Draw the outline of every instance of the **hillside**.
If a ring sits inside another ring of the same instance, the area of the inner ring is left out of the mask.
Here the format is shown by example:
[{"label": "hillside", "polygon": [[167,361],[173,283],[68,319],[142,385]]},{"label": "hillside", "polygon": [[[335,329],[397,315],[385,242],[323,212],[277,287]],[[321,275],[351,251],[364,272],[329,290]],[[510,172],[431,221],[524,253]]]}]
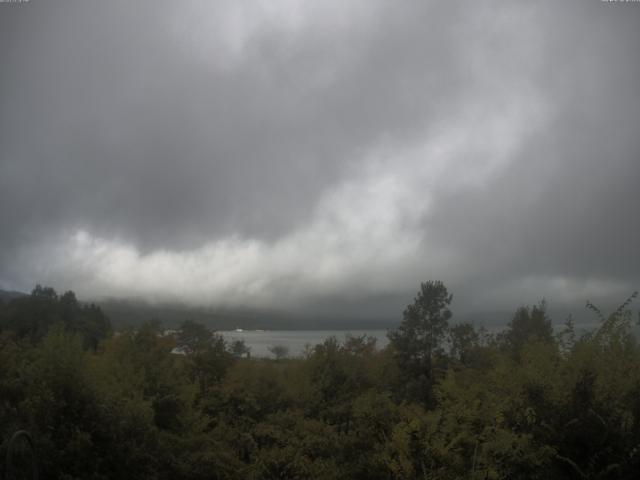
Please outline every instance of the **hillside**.
[{"label": "hillside", "polygon": [[16,298],[20,298],[26,296],[27,294],[22,292],[14,291],[12,291],[0,290],[0,301],[9,301]]},{"label": "hillside", "polygon": [[374,329],[391,327],[395,322],[391,319],[387,321],[383,320],[356,318],[330,318],[308,315],[298,315],[288,312],[269,310],[261,310],[245,308],[230,309],[195,307],[187,305],[174,303],[160,303],[154,304],[135,299],[107,299],[96,302],[110,319],[115,328],[121,328],[127,326],[137,326],[148,320],[154,319],[159,320],[167,327],[174,328],[186,320],[193,320],[202,323],[215,330],[229,330],[240,328],[247,330],[255,329],[276,330],[307,330],[330,329]]}]

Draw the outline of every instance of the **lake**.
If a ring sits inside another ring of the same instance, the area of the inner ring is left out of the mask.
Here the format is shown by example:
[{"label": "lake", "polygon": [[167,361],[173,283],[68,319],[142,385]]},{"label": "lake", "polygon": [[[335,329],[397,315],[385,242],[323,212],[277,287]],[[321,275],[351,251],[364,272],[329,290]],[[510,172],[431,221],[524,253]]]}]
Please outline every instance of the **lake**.
[{"label": "lake", "polygon": [[[255,357],[274,357],[268,349],[274,345],[287,347],[290,357],[302,356],[307,345],[314,346],[323,342],[331,336],[335,336],[340,342],[344,341],[346,335],[359,336],[367,335],[377,339],[377,349],[383,348],[388,344],[387,329],[381,329],[361,330],[355,329],[353,330],[267,330],[219,331],[228,342],[236,340],[244,340],[245,344],[251,349],[251,355]],[[598,327],[599,323],[584,323],[576,325],[576,333],[578,337],[585,332],[594,330]],[[493,325],[485,328],[488,333],[496,333],[502,330],[507,326]],[[561,324],[557,324],[553,326],[556,334],[565,327]],[[640,334],[636,325],[633,332]]]},{"label": "lake", "polygon": [[227,341],[242,340],[251,350],[251,355],[255,357],[274,357],[268,350],[270,346],[283,346],[287,348],[290,356],[301,356],[307,345],[314,346],[323,342],[331,336],[335,336],[340,342],[344,341],[346,335],[358,336],[367,335],[377,339],[377,348],[384,348],[388,343],[386,328],[379,330],[276,330],[272,331],[264,330],[219,331]]}]

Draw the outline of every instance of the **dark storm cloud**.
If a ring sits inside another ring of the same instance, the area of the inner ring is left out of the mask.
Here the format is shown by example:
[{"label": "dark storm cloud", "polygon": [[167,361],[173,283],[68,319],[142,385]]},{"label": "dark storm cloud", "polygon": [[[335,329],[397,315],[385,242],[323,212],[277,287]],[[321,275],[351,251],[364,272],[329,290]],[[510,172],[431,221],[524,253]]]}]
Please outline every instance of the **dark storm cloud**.
[{"label": "dark storm cloud", "polygon": [[[4,192],[21,224],[31,214],[36,225],[84,225],[108,234],[117,233],[139,242],[143,247],[172,246],[176,240],[237,229],[276,225],[295,214],[295,209],[282,216],[273,215],[288,202],[287,195],[298,197],[297,206],[304,204],[305,196],[281,176],[300,155],[286,146],[287,120],[280,117],[275,96],[257,91],[251,71],[219,75],[207,71],[205,65],[187,58],[171,39],[163,22],[171,13],[166,6],[149,5],[131,13],[131,4],[105,5],[69,2],[58,5],[29,5],[37,29],[25,21],[12,41],[21,52],[13,64],[18,73],[6,82],[3,139],[7,167]],[[306,173],[304,192],[313,195],[324,177],[331,177],[332,166],[327,165],[326,175],[307,160],[309,172],[304,172],[304,159],[300,157],[302,174]],[[265,209],[265,220],[252,212],[258,200],[273,191],[278,192]]]},{"label": "dark storm cloud", "polygon": [[[34,220],[26,229],[41,226],[80,225],[109,234],[117,233],[145,248],[194,245],[213,235],[243,233],[261,236],[277,234],[305,216],[321,190],[336,178],[342,165],[358,150],[385,134],[409,131],[426,113],[415,105],[417,89],[434,90],[424,78],[445,61],[434,42],[408,51],[404,46],[417,40],[422,18],[399,13],[391,32],[361,32],[335,31],[335,38],[275,31],[259,32],[236,66],[216,69],[216,47],[200,53],[198,42],[217,42],[204,31],[193,45],[171,32],[173,16],[195,6],[176,7],[173,2],[117,3],[67,2],[46,5],[35,2],[19,11],[15,7],[4,20],[14,30],[5,43],[10,60],[4,82],[3,137],[4,195],[20,225],[31,215]],[[315,70],[333,69],[336,61],[340,70],[327,86],[313,87]],[[201,4],[202,16],[222,14]],[[207,23],[184,28],[215,28]],[[35,194],[45,201],[38,203],[28,200]],[[435,76],[440,88],[449,80]],[[420,101],[436,104],[436,100],[421,97]],[[408,18],[414,27],[403,31]],[[429,68],[418,57],[429,57]]]},{"label": "dark storm cloud", "polygon": [[[602,298],[615,291],[614,301],[620,300],[640,285],[640,258],[637,254],[640,232],[636,219],[640,196],[640,138],[636,133],[640,124],[640,99],[637,86],[640,79],[640,62],[633,58],[633,51],[640,43],[637,26],[640,18],[638,9],[609,9],[597,4],[578,8],[572,4],[555,7],[545,26],[548,48],[544,67],[537,83],[552,101],[555,114],[550,121],[524,144],[508,170],[491,185],[491,193],[460,191],[443,198],[431,225],[442,241],[455,242],[468,258],[483,259],[475,269],[469,268],[463,281],[469,291],[484,278],[491,278],[491,288],[501,285],[506,292],[515,281],[526,277],[538,279],[530,292],[517,291],[524,301],[535,301],[535,296],[553,295],[554,277],[573,283],[578,294],[598,296],[597,289],[587,288],[592,280],[602,291]],[[562,292],[555,293],[562,301]]]},{"label": "dark storm cloud", "polygon": [[640,166],[638,132],[640,118],[638,49],[640,8],[632,4],[587,3],[411,2],[395,5],[379,2],[191,2],[32,2],[0,5],[1,76],[0,111],[0,283],[22,289],[39,280],[94,294],[165,296],[201,303],[313,306],[319,312],[341,303],[355,309],[369,298],[403,298],[424,278],[444,278],[472,308],[494,308],[487,303],[532,301],[554,289],[560,302],[579,300],[598,289],[614,295],[640,285],[636,212]]}]

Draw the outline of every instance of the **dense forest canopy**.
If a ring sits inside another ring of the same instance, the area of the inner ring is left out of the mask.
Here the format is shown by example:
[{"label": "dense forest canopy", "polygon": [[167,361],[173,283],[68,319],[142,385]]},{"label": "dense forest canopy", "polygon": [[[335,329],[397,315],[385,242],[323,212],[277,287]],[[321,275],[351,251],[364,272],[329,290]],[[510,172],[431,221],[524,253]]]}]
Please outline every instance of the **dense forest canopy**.
[{"label": "dense forest canopy", "polygon": [[31,433],[42,479],[172,478],[197,479],[424,479],[636,478],[640,467],[640,347],[632,329],[636,319],[631,309],[635,294],[609,315],[588,304],[600,322],[598,329],[578,335],[571,318],[555,333],[545,303],[517,308],[505,330],[493,335],[468,323],[455,323],[453,297],[442,282],[423,282],[413,303],[408,305],[397,328],[389,331],[389,345],[380,350],[371,336],[331,338],[308,349],[301,358],[287,358],[287,351],[274,351],[275,359],[251,358],[249,349],[241,342],[227,343],[224,338],[196,321],[186,319],[176,334],[166,335],[160,322],[150,320],[138,328],[115,331],[99,307],[79,302],[72,291],[60,295],[50,288],[37,286],[29,296],[0,301],[0,430],[6,451],[11,433],[24,429]]}]

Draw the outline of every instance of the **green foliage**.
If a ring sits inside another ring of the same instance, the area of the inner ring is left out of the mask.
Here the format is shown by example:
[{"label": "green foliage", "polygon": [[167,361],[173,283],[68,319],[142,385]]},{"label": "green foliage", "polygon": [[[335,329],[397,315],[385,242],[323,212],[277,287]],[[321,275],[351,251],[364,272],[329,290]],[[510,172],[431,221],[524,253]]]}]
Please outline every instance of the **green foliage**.
[{"label": "green foliage", "polygon": [[434,363],[434,356],[440,353],[440,348],[448,329],[448,321],[452,315],[449,308],[452,298],[443,283],[439,281],[429,281],[421,284],[421,288],[412,304],[408,305],[403,314],[403,320],[398,329],[389,332],[388,336],[403,377],[404,390],[403,394],[405,398],[430,404],[433,400],[432,393],[432,387],[435,380]]},{"label": "green foliage", "polygon": [[230,347],[230,351],[234,356],[239,358],[246,356],[248,359],[250,356],[250,349],[243,340],[234,340]]},{"label": "green foliage", "polygon": [[[601,322],[597,330],[578,336],[571,319],[555,337],[544,304],[518,309],[506,331],[492,338],[469,324],[449,325],[451,296],[440,282],[427,282],[406,311],[401,326],[390,334],[391,344],[380,351],[372,337],[330,338],[308,349],[302,358],[263,359],[246,357],[246,345],[232,345],[197,322],[185,322],[176,336],[164,336],[160,322],[148,321],[135,330],[124,330],[115,335],[101,333],[90,340],[90,307],[83,307],[70,292],[59,297],[52,289],[37,287],[32,296],[0,305],[0,432],[3,439],[20,428],[32,432],[43,478],[66,479],[381,479],[632,479],[640,469],[640,347],[632,330],[631,298],[608,316],[592,305]],[[184,356],[172,353],[177,346],[183,347]]]},{"label": "green foliage", "polygon": [[480,346],[480,336],[471,323],[462,323],[453,326],[449,330],[450,352],[451,357],[466,366],[471,366],[474,359],[474,355]]},{"label": "green foliage", "polygon": [[182,325],[176,342],[186,353],[186,366],[190,379],[198,385],[201,397],[222,379],[234,360],[233,354],[228,350],[226,342],[222,336],[214,333],[202,324],[192,321],[185,321]]},{"label": "green foliage", "polygon": [[289,350],[286,346],[280,345],[274,345],[269,347],[268,348],[269,352],[277,359],[275,360],[279,360],[283,359],[289,355]]},{"label": "green foliage", "polygon": [[531,308],[527,306],[521,307],[516,311],[505,332],[503,338],[505,348],[510,351],[513,356],[517,356],[527,342],[534,341],[549,343],[553,343],[553,329],[551,321],[547,316],[546,305],[544,300]]},{"label": "green foliage", "polygon": [[0,330],[10,330],[19,338],[27,339],[34,343],[40,341],[56,324],[62,324],[67,331],[79,333],[82,337],[85,347],[95,349],[100,341],[106,338],[111,332],[111,325],[109,319],[102,313],[101,309],[93,304],[85,305],[79,303],[74,293],[69,291],[60,296],[51,288],[37,285],[29,296],[17,298],[4,305],[0,312]]}]

